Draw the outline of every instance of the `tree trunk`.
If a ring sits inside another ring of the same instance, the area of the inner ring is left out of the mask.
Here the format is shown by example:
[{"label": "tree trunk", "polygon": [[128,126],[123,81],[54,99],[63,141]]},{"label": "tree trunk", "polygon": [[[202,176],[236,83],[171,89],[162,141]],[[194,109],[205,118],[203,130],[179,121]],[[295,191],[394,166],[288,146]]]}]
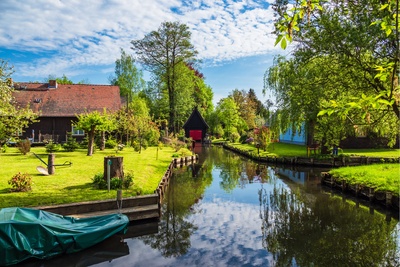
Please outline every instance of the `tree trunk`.
[{"label": "tree trunk", "polygon": [[51,175],[55,174],[55,155],[54,153],[50,153],[49,155],[48,153],[48,166],[47,164],[48,170],[48,174]]},{"label": "tree trunk", "polygon": [[105,131],[102,131],[101,134],[101,145],[100,149],[102,152],[105,148],[105,144],[106,140],[105,135]]},{"label": "tree trunk", "polygon": [[307,127],[306,144],[308,146],[312,146],[314,143],[314,137],[315,125],[315,121],[311,120],[309,120],[306,126]]},{"label": "tree trunk", "polygon": [[103,176],[104,174],[104,179],[107,180],[107,171],[108,165],[110,162],[110,179],[116,177],[118,177],[123,180],[124,176],[123,167],[123,157],[105,157],[104,160],[104,171]]},{"label": "tree trunk", "polygon": [[88,149],[87,156],[91,156],[93,153],[94,140],[95,134],[94,129],[92,130],[88,133]]}]

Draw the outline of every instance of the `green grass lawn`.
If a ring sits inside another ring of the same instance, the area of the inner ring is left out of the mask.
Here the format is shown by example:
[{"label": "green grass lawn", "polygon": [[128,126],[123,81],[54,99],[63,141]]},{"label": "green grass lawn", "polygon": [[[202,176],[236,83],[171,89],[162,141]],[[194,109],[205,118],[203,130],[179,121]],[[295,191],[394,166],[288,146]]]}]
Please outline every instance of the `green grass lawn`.
[{"label": "green grass lawn", "polygon": [[[123,190],[123,197],[133,196],[138,193],[143,194],[153,193],[171,161],[174,150],[170,147],[164,147],[157,152],[157,147],[150,147],[139,154],[131,148],[126,148],[116,154],[116,151],[111,149],[103,151],[98,151],[92,156],[86,156],[86,149],[78,150],[74,152],[56,152],[55,160],[55,164],[62,164],[67,161],[73,162],[70,167],[62,166],[56,167],[54,175],[45,176],[39,173],[36,169],[37,166],[47,167],[31,153],[23,155],[15,148],[9,148],[7,152],[0,154],[0,159],[2,168],[0,172],[0,207],[23,206],[35,206],[56,204],[116,198],[116,190],[111,191],[94,189],[92,183],[92,179],[96,173],[103,173],[104,157],[112,155],[123,157],[124,167],[124,173],[132,172],[134,177],[134,184],[131,188]],[[8,183],[12,176],[19,172],[26,173],[32,176],[33,185],[30,192],[10,192],[11,187]],[[47,154],[44,147],[34,147],[30,150],[37,154],[47,163]]]},{"label": "green grass lawn", "polygon": [[362,166],[348,167],[344,167],[337,169],[331,170],[330,173],[333,177],[337,178],[340,180],[345,180],[349,183],[354,185],[359,184],[374,188],[378,191],[390,191],[396,193],[397,196],[400,192],[400,164],[375,164],[373,165]]},{"label": "green grass lawn", "polygon": [[[262,149],[259,150],[259,155],[262,157],[268,156],[270,157],[274,156],[279,157],[307,157],[307,150],[305,145],[300,145],[281,143],[277,143],[271,143],[266,151]],[[339,154],[354,156],[378,157],[384,158],[400,158],[400,149],[341,149]],[[258,153],[257,149],[254,145],[250,144],[233,143],[229,143],[229,145],[233,146],[246,151],[253,153]]]},{"label": "green grass lawn", "polygon": [[390,158],[399,158],[400,156],[400,149],[344,149],[343,154],[351,156],[362,156],[371,157]]}]

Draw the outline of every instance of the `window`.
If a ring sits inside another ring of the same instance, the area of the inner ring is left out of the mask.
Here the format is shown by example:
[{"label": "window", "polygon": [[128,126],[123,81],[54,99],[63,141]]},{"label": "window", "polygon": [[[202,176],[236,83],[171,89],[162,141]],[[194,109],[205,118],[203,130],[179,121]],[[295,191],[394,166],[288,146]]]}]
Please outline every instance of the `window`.
[{"label": "window", "polygon": [[84,135],[84,130],[79,129],[74,126],[72,126],[72,135]]}]

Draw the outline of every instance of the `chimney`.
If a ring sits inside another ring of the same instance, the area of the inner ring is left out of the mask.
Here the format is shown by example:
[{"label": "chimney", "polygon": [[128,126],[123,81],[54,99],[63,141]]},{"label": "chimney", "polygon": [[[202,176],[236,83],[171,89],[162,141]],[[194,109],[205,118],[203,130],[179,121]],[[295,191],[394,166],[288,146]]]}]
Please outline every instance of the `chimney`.
[{"label": "chimney", "polygon": [[55,80],[49,80],[48,88],[57,88],[58,84],[57,86],[57,81]]}]

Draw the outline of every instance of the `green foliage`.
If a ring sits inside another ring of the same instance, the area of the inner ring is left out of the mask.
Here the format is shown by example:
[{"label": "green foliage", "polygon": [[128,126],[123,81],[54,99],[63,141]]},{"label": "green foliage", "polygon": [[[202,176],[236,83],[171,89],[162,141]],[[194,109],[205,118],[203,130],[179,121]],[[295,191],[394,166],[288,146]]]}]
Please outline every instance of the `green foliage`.
[{"label": "green foliage", "polygon": [[115,148],[114,149],[116,148],[118,144],[116,140],[112,138],[108,138],[106,141],[105,146],[105,148],[111,149]]},{"label": "green foliage", "polygon": [[133,172],[127,172],[124,176],[123,183],[122,181],[122,186],[124,189],[128,189],[129,188],[133,185],[133,181],[134,177]]},{"label": "green foliage", "polygon": [[231,142],[236,142],[240,139],[240,135],[236,132],[234,132],[230,134],[229,138]]},{"label": "green foliage", "polygon": [[107,183],[105,179],[104,178],[103,173],[98,173],[92,178],[92,182],[94,186],[98,189],[107,189]]},{"label": "green foliage", "polygon": [[4,145],[10,138],[18,136],[21,130],[25,128],[31,123],[37,120],[37,115],[28,107],[18,107],[13,104],[14,100],[13,94],[14,88],[11,83],[10,77],[13,72],[12,67],[9,67],[7,62],[1,59],[0,60],[0,146]]},{"label": "green foliage", "polygon": [[144,80],[142,71],[137,68],[135,64],[135,60],[132,55],[127,54],[121,47],[121,57],[115,61],[115,77],[110,77],[111,84],[120,86],[120,95],[126,97],[127,97],[128,101],[132,99],[132,95],[137,94],[142,91],[146,90],[146,85]]},{"label": "green foliage", "polygon": [[181,148],[176,152],[171,156],[176,158],[179,157],[184,157],[193,155],[193,152],[188,149],[189,148],[183,147]]},{"label": "green foliage", "polygon": [[31,143],[29,139],[24,139],[26,140],[21,140],[17,142],[17,147],[20,152],[24,155],[26,155],[29,151],[30,153],[31,147]]},{"label": "green foliage", "polygon": [[54,143],[53,140],[49,140],[49,141],[46,145],[45,144],[46,152],[51,153],[53,153],[59,151],[61,149],[61,145],[59,144]]},{"label": "green foliage", "polygon": [[32,179],[31,175],[27,174],[28,173],[22,174],[19,171],[19,173],[13,176],[8,182],[8,184],[12,187],[11,191],[16,192],[22,192],[31,191]]},{"label": "green foliage", "polygon": [[95,141],[95,136],[97,132],[105,131],[105,132],[114,130],[116,128],[115,117],[104,109],[103,113],[97,112],[99,111],[95,111],[88,113],[77,114],[78,121],[73,124],[78,128],[83,130],[87,133],[88,137],[88,141],[87,154],[89,156],[93,154],[94,145]]},{"label": "green foliage", "polygon": [[118,177],[114,177],[110,179],[110,189],[115,190],[122,189],[122,185],[123,185],[122,179],[121,179]]},{"label": "green foliage", "polygon": [[[107,189],[107,182],[102,173],[98,173],[92,178],[92,182],[95,188],[103,190]],[[122,189],[122,186],[126,184],[124,183],[123,185],[122,179],[121,179],[117,177],[114,177],[110,179],[110,189],[113,190]],[[126,187],[124,188],[130,188],[128,187],[130,186]]]},{"label": "green foliage", "polygon": [[233,98],[234,97],[228,97],[220,100],[216,108],[216,112],[218,119],[218,120],[224,128],[225,137],[228,138],[230,137],[232,133],[237,132],[237,127],[239,126],[239,122],[241,121],[240,115],[239,108]]},{"label": "green foliage", "polygon": [[255,135],[256,139],[255,139],[257,144],[259,145],[259,148],[264,149],[262,150],[266,151],[268,147],[271,142],[271,133],[270,129],[264,126],[260,128],[259,127],[257,134]]},{"label": "green foliage", "polygon": [[187,146],[187,144],[183,141],[179,140],[179,138],[173,135],[169,135],[171,136],[168,138],[169,145],[173,148],[175,152],[177,152],[182,148],[188,147]]},{"label": "green foliage", "polygon": [[[292,59],[296,62],[305,63],[328,57],[328,61],[315,62],[320,73],[316,72],[308,79],[313,88],[332,87],[323,89],[330,94],[318,109],[318,116],[334,116],[338,126],[344,120],[355,125],[368,125],[375,132],[390,139],[389,145],[393,145],[398,131],[393,131],[397,126],[400,118],[399,105],[400,101],[399,72],[399,65],[400,51],[398,45],[400,41],[399,28],[399,15],[398,0],[379,1],[375,0],[360,0],[356,5],[343,3],[339,1],[311,1],[301,0],[294,5],[287,1],[277,1],[273,5],[277,18],[276,23],[277,43],[282,42],[286,35],[290,36],[290,41],[295,37],[299,44],[307,43],[307,46],[294,46]],[[308,67],[296,66],[299,73]],[[301,80],[308,74],[294,75]],[[289,94],[290,98],[295,98],[297,94]],[[323,74],[329,70],[329,75]],[[300,96],[307,100],[307,96]],[[283,81],[288,80],[282,76]],[[337,136],[333,139],[341,139]]]},{"label": "green foliage", "polygon": [[8,149],[8,148],[7,144],[3,144],[5,145],[2,145],[0,149],[0,153],[6,153]]},{"label": "green foliage", "polygon": [[71,132],[68,132],[67,135],[67,141],[62,146],[64,150],[68,152],[72,152],[79,148],[80,145],[79,144],[74,137],[73,137]]},{"label": "green foliage", "polygon": [[176,115],[177,105],[180,101],[180,98],[185,96],[185,94],[179,94],[179,90],[186,81],[182,81],[182,69],[178,71],[178,68],[183,68],[182,63],[184,62],[188,64],[195,62],[197,53],[190,41],[191,33],[187,25],[176,22],[163,22],[157,31],[153,31],[148,34],[141,40],[135,40],[131,41],[139,62],[146,66],[148,70],[154,74],[154,85],[149,87],[154,89],[154,95],[161,96],[153,107],[160,108],[165,108],[162,112],[164,115],[159,119],[168,118],[169,122],[170,131],[175,132],[179,127],[176,122]]}]

